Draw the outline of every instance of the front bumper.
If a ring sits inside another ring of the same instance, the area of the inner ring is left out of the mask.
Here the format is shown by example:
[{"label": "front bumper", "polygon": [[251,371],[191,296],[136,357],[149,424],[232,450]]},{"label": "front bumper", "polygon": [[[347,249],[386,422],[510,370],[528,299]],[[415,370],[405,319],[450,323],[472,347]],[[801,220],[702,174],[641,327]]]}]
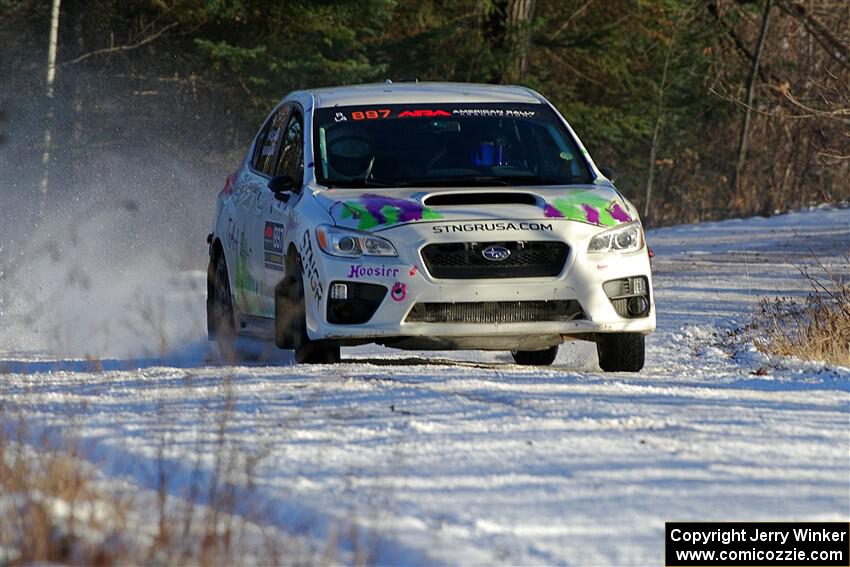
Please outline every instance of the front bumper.
[{"label": "front bumper", "polygon": [[[654,331],[656,322],[649,260],[646,248],[630,254],[587,254],[587,244],[601,229],[592,225],[566,220],[547,219],[542,225],[548,230],[504,230],[497,232],[471,232],[436,233],[432,223],[418,222],[383,230],[379,234],[393,242],[400,256],[391,258],[365,257],[353,260],[321,254],[319,270],[328,290],[334,281],[384,285],[388,291],[368,322],[355,324],[332,324],[327,321],[329,294],[308,307],[308,332],[312,339],[328,338],[354,343],[363,340],[413,348],[535,349],[557,344],[567,338],[589,338],[598,333],[627,332],[646,334]],[[430,243],[532,241],[542,240],[566,242],[570,248],[564,267],[558,276],[490,279],[438,279],[429,274],[421,254],[421,249]],[[564,301],[577,300],[583,311],[583,318],[574,320],[499,323],[431,323],[406,321],[416,303]],[[621,317],[603,288],[605,281],[644,275],[647,279],[649,310],[647,315],[633,318]]]}]

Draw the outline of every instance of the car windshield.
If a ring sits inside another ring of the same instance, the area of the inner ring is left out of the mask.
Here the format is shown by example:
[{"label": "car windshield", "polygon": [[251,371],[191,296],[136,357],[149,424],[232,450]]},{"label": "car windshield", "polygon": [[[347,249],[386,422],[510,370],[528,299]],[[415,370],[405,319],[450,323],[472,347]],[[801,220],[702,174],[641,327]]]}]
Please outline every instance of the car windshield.
[{"label": "car windshield", "polygon": [[317,181],[329,187],[404,187],[539,185],[564,185],[589,183],[592,179],[588,165],[569,132],[552,110],[545,104],[507,104],[476,103],[472,104],[421,104],[350,106],[317,109],[314,114],[314,131]]}]

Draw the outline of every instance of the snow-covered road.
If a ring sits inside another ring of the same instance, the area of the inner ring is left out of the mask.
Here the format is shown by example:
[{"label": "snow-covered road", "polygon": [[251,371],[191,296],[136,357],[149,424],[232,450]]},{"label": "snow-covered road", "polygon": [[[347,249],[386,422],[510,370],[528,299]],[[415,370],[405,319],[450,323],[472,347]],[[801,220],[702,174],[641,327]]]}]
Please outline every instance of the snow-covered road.
[{"label": "snow-covered road", "polygon": [[239,492],[264,505],[266,522],[325,541],[336,525],[353,524],[369,535],[379,564],[475,564],[662,565],[665,520],[847,520],[850,516],[850,369],[784,360],[780,369],[746,344],[734,348],[726,331],[745,318],[760,297],[807,293],[797,267],[815,254],[838,273],[850,277],[850,209],[822,209],[765,219],[752,219],[659,229],[647,235],[654,250],[659,331],[648,340],[647,367],[640,374],[604,374],[597,369],[593,345],[566,345],[553,368],[524,368],[510,364],[508,354],[402,352],[370,347],[343,350],[343,363],[336,366],[290,366],[285,354],[273,365],[226,367],[200,362],[210,357],[200,343],[188,345],[169,358],[90,362],[8,354],[0,361],[2,396],[7,421],[22,411],[37,428],[60,431],[72,422],[91,459],[106,475],[125,477],[146,488],[156,487],[156,452],[166,439],[164,459],[172,473],[169,491],[181,497],[196,473],[212,474],[219,426],[226,426],[228,449],[251,466],[250,481],[235,476]]}]

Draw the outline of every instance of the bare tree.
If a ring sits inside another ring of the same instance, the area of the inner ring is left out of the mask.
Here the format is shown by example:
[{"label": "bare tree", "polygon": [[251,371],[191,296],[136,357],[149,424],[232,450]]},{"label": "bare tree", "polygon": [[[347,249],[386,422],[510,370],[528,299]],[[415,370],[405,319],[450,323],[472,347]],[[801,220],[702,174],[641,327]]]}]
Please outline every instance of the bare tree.
[{"label": "bare tree", "polygon": [[805,5],[785,0],[778,0],[777,5],[783,11],[800,21],[824,49],[827,54],[846,68],[850,67],[850,45],[832,33],[827,26],[812,14]]},{"label": "bare tree", "polygon": [[675,39],[675,35],[669,42],[667,46],[662,73],[661,81],[658,88],[658,96],[655,121],[650,149],[649,165],[645,193],[644,214],[644,218],[648,220],[655,172],[655,165],[657,154],[657,148],[660,138],[661,130],[663,126],[665,98],[668,80],[668,74],[671,56]]},{"label": "bare tree", "polygon": [[502,78],[505,83],[518,83],[522,81],[528,72],[531,38],[531,21],[534,9],[535,0],[509,0],[506,7],[506,38],[508,46],[508,56]]},{"label": "bare tree", "polygon": [[758,78],[759,67],[767,34],[769,18],[773,0],[765,0],[765,3],[760,30],[755,51],[753,55],[751,71],[748,82],[744,121],[741,132],[736,163],[731,182],[731,188],[734,195],[738,197],[741,173],[746,159],[748,132],[750,127],[751,114],[754,97],[755,85]]},{"label": "bare tree", "polygon": [[58,36],[58,28],[61,0],[53,0],[51,17],[46,84],[46,93],[48,108],[44,139],[44,146],[42,158],[43,172],[40,187],[41,213],[43,211],[49,186],[49,167],[53,138],[54,104],[54,89]]},{"label": "bare tree", "polygon": [[528,71],[531,42],[531,26],[535,5],[535,0],[495,0],[486,4],[485,15],[485,28],[498,61],[496,65],[496,81],[505,84],[519,83],[523,80]]}]

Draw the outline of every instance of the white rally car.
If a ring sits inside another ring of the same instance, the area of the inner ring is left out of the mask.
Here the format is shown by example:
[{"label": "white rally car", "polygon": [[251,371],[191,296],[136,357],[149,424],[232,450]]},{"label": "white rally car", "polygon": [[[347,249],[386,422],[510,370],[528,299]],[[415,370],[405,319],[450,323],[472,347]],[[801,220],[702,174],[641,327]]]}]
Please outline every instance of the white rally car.
[{"label": "white rally car", "polygon": [[280,348],[293,348],[298,362],[338,362],[341,345],[372,343],[401,348],[507,350],[519,364],[551,364],[563,340],[595,340],[603,371],[639,371],[644,363],[644,336],[656,328],[649,255],[637,211],[599,170],[562,115],[538,93],[523,87],[441,83],[386,83],[293,92],[278,104],[256,135],[240,167],[228,179],[220,194],[209,247],[208,334],[227,350],[238,334],[273,339]]}]

